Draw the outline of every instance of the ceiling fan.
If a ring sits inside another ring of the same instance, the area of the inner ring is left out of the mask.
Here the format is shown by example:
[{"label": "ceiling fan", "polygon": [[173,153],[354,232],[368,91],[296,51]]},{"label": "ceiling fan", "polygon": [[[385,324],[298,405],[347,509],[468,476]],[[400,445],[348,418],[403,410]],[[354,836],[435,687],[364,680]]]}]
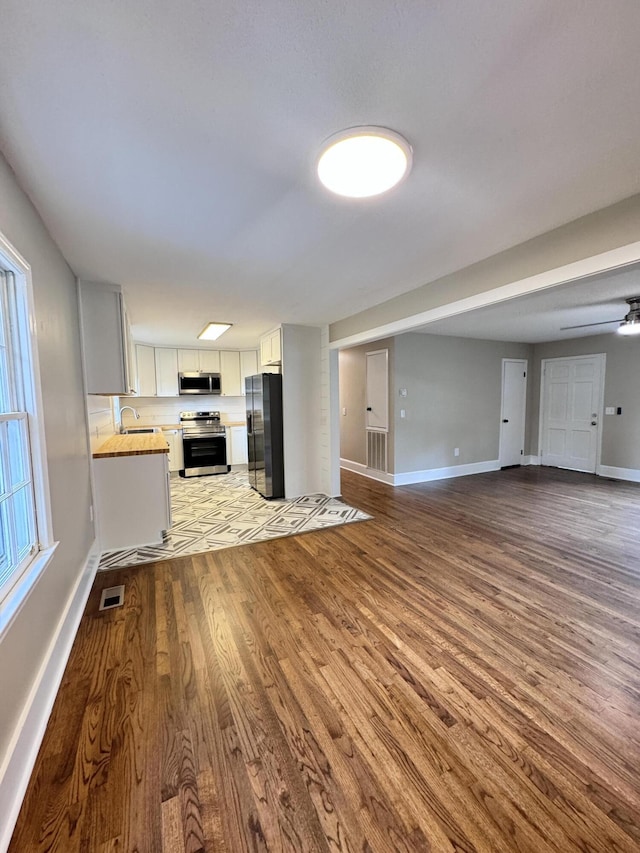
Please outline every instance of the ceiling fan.
[{"label": "ceiling fan", "polygon": [[629,311],[622,320],[616,320],[599,322],[566,327],[561,327],[561,330],[568,330],[592,326],[607,325],[619,323],[618,333],[625,335],[629,335],[640,334],[640,295],[626,300],[629,307]]}]

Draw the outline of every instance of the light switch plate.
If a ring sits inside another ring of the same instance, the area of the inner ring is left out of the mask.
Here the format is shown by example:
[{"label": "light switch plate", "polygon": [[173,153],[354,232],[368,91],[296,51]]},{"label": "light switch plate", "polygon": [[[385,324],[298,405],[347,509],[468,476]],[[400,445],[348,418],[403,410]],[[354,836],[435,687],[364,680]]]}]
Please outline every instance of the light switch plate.
[{"label": "light switch plate", "polygon": [[614,415],[615,413],[615,407],[606,407],[605,410],[605,415]]}]

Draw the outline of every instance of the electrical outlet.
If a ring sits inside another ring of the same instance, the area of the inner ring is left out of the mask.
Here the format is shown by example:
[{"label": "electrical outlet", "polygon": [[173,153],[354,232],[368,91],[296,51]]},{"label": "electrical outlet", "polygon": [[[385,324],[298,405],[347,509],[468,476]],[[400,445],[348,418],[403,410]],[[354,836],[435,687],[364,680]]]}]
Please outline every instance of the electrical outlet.
[{"label": "electrical outlet", "polygon": [[405,409],[401,409],[400,412],[400,417],[401,419],[405,419],[406,417],[406,411]]},{"label": "electrical outlet", "polygon": [[347,411],[346,407],[343,407],[342,410],[342,415],[346,417]]},{"label": "electrical outlet", "polygon": [[459,457],[460,453],[460,449],[456,447],[455,449],[454,447],[454,457]]}]

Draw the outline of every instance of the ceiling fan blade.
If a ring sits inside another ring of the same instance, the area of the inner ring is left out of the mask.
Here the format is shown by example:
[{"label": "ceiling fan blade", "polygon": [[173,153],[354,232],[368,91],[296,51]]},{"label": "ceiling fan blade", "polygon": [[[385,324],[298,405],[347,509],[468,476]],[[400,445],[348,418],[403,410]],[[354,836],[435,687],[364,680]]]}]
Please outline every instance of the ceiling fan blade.
[{"label": "ceiling fan blade", "polygon": [[575,326],[563,327],[559,330],[568,330],[582,328],[590,327],[594,326],[605,325],[623,322],[620,320],[613,320],[611,321],[604,321],[595,323],[576,325]]}]

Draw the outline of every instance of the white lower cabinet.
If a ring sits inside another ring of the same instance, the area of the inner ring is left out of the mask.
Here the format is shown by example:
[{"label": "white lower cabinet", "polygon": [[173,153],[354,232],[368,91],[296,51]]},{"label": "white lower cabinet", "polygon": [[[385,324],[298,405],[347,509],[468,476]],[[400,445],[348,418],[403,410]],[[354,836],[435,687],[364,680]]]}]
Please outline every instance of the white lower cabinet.
[{"label": "white lower cabinet", "polygon": [[227,452],[228,460],[228,464],[236,465],[247,464],[248,459],[247,446],[247,430],[246,426],[234,426],[228,428]]},{"label": "white lower cabinet", "polygon": [[163,430],[163,434],[169,445],[169,452],[168,457],[169,471],[181,471],[184,467],[183,440],[182,442],[183,435],[182,430]]},{"label": "white lower cabinet", "polygon": [[102,551],[150,545],[162,544],[163,532],[171,527],[171,508],[167,453],[153,453],[133,456],[120,456],[94,459],[94,466],[96,514],[100,547]]}]

